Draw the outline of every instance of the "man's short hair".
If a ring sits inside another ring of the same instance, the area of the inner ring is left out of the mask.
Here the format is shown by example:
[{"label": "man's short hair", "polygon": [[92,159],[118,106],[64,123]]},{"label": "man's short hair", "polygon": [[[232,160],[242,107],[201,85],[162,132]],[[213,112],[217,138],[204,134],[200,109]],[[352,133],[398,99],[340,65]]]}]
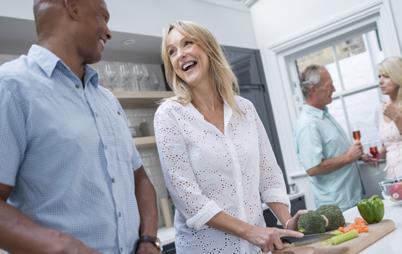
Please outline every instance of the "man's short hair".
[{"label": "man's short hair", "polygon": [[320,84],[321,80],[321,75],[320,73],[322,68],[324,68],[323,66],[319,65],[311,64],[313,65],[310,65],[302,72],[300,80],[300,85],[303,95],[304,99],[308,98],[308,95],[311,88]]}]

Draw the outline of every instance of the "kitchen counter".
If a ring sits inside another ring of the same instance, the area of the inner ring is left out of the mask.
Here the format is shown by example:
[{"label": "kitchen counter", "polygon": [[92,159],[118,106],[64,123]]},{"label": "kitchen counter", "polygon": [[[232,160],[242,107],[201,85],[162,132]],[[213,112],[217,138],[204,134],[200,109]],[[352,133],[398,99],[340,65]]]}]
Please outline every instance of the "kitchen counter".
[{"label": "kitchen counter", "polygon": [[[391,254],[398,254],[402,253],[402,206],[397,206],[391,203],[390,201],[384,200],[385,212],[384,219],[392,219],[395,223],[396,229],[359,253],[364,254],[376,254],[380,253]],[[344,212],[346,222],[353,222],[355,217],[361,217],[356,206]]]}]

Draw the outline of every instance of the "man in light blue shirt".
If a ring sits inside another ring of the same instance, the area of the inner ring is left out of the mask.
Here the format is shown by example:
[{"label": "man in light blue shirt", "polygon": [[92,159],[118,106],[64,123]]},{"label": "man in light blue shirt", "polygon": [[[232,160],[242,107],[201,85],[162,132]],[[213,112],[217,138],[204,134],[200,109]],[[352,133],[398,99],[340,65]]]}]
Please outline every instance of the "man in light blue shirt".
[{"label": "man in light blue shirt", "polygon": [[353,207],[362,197],[362,185],[356,161],[363,155],[363,149],[360,142],[350,143],[348,137],[334,118],[330,115],[326,106],[332,102],[332,94],[335,90],[329,73],[324,66],[312,65],[306,68],[302,75],[301,81],[301,85],[305,101],[301,114],[297,122],[295,133],[295,137],[298,157],[302,165],[305,169],[313,186],[314,194],[317,207],[326,204],[336,204],[343,210]]},{"label": "man in light blue shirt", "polygon": [[98,75],[88,64],[99,61],[106,42],[112,37],[107,26],[109,13],[103,0],[72,1],[68,0],[36,0],[33,5],[39,45],[33,45],[27,55],[0,66],[0,248],[13,253],[134,253],[137,247],[137,253],[159,253],[156,242],[157,216],[155,191],[145,172],[127,126],[127,120],[123,110],[113,95],[99,84]]}]

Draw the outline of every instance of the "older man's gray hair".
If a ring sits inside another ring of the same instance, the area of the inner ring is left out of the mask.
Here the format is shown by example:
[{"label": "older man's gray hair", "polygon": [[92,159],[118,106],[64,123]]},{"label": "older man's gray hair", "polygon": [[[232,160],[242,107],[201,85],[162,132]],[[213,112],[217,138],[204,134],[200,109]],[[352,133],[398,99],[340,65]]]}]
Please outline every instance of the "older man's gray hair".
[{"label": "older man's gray hair", "polygon": [[303,72],[301,75],[300,85],[303,95],[304,99],[307,99],[311,88],[320,84],[321,81],[321,77],[320,73],[322,68],[326,68],[324,66],[318,65],[312,64],[314,65],[309,65]]}]

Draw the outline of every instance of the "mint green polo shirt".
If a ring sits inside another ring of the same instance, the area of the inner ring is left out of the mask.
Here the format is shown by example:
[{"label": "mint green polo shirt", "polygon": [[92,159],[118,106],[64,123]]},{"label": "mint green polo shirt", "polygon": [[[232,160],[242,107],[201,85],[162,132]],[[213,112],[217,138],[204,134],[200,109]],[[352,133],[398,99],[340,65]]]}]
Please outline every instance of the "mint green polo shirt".
[{"label": "mint green polo shirt", "polygon": [[[306,171],[320,164],[322,160],[328,159],[342,155],[349,149],[352,144],[342,128],[330,114],[325,106],[323,110],[305,104],[296,125],[295,134],[296,147],[299,160]],[[357,163],[353,162],[339,169],[327,174],[308,177],[313,186],[315,201],[317,207],[326,204],[337,204],[343,211],[356,205],[358,201],[362,198],[363,191]]]}]

